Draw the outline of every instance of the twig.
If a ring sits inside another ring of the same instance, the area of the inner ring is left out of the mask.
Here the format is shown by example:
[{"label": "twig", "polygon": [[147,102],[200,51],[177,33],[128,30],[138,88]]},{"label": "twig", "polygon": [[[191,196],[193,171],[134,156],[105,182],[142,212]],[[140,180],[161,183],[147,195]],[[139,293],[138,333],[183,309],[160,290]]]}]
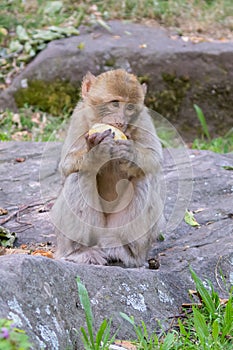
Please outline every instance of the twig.
[{"label": "twig", "polygon": [[218,274],[218,269],[220,262],[222,258],[222,256],[219,256],[217,263],[215,267],[215,277],[217,284],[222,292],[225,293],[225,292],[221,285],[219,281]]},{"label": "twig", "polygon": [[52,200],[54,200],[52,199],[54,198],[50,199],[45,202],[40,202],[32,203],[24,205],[23,205],[17,210],[10,214],[5,218],[0,220],[0,225],[2,225],[9,221],[10,220],[15,216],[16,216],[20,215],[18,214],[29,208],[35,207],[38,206],[45,204],[46,204]]}]

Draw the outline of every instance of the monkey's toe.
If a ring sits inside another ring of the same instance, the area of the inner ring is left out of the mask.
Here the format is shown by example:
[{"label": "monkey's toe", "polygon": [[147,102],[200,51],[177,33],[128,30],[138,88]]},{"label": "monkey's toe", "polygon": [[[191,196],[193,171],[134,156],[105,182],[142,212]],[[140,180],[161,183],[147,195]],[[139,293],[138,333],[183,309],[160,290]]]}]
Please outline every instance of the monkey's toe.
[{"label": "monkey's toe", "polygon": [[65,260],[71,261],[80,264],[84,264],[103,265],[107,265],[107,259],[104,253],[104,252],[97,248],[83,248],[81,249],[76,251],[69,255],[70,256],[65,257]]}]

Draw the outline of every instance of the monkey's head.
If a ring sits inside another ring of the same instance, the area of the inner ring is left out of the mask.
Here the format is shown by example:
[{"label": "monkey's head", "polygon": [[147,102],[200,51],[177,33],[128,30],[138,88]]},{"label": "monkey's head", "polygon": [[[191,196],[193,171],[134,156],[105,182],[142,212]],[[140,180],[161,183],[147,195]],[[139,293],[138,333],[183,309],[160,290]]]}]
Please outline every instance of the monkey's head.
[{"label": "monkey's head", "polygon": [[87,105],[95,109],[96,122],[110,124],[120,129],[124,132],[129,124],[132,123],[136,119],[143,107],[146,90],[146,86],[140,84],[136,77],[132,74],[127,73],[124,69],[117,69],[119,70],[114,70],[103,73],[96,77],[90,73],[89,73],[84,77],[82,85],[82,98]]}]

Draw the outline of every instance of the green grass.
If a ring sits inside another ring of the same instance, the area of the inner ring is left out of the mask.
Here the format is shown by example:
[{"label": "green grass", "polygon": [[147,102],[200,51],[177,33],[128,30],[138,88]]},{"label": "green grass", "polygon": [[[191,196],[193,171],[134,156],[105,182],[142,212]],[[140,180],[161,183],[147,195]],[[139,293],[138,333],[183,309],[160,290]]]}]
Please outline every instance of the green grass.
[{"label": "green grass", "polygon": [[157,0],[122,0],[118,1],[110,0],[100,0],[92,2],[88,1],[82,1],[66,0],[53,2],[45,0],[34,0],[28,1],[14,0],[10,1],[6,0],[2,0],[0,7],[1,12],[0,19],[1,26],[10,31],[14,31],[17,25],[22,25],[26,28],[34,28],[71,23],[78,27],[80,21],[87,22],[93,21],[99,16],[98,11],[104,19],[110,19],[117,18],[134,20],[142,20],[143,18],[156,19],[164,23],[165,25],[182,26],[181,20],[190,20],[195,12],[198,22],[207,24],[219,22],[225,27],[229,24],[223,20],[229,17],[232,4],[230,0]]},{"label": "green grass", "polygon": [[208,128],[206,120],[202,110],[198,105],[194,105],[194,108],[201,125],[202,129],[202,137],[200,138],[195,139],[192,144],[192,148],[195,149],[204,150],[208,150],[219,153],[226,153],[233,152],[233,128],[230,129],[225,135],[221,137],[211,138]]},{"label": "green grass", "polygon": [[28,1],[16,0],[1,0],[0,7],[0,82],[3,86],[8,84],[8,73],[11,72],[11,78],[15,75],[40,51],[46,46],[49,41],[77,33],[77,29],[80,24],[88,24],[98,23],[106,28],[106,21],[112,19],[120,19],[141,22],[146,22],[149,20],[151,24],[156,21],[165,26],[172,27],[172,32],[180,35],[205,36],[205,34],[221,40],[231,37],[232,23],[230,15],[233,11],[233,4],[231,0],[136,0],[122,0],[118,1],[108,0],[101,0],[93,2],[88,1],[62,0],[53,1],[43,0],[32,0]]},{"label": "green grass", "polygon": [[[22,141],[63,141],[66,129],[68,124],[69,114],[67,113],[59,117],[56,117],[50,114],[28,106],[24,106],[26,107],[19,109],[19,113],[14,113],[8,110],[0,115],[0,141],[9,141],[13,140]],[[203,136],[194,140],[192,144],[192,149],[209,150],[219,153],[224,153],[233,152],[233,128],[224,136],[211,139],[203,113],[202,112],[200,123],[204,123]],[[157,125],[159,133],[158,133],[165,148],[166,147],[183,147],[183,145],[173,129],[168,125],[164,128]],[[205,136],[208,131],[209,138],[206,138]],[[198,110],[201,111],[200,106]]]},{"label": "green grass", "polygon": [[15,327],[12,320],[4,319],[0,319],[0,349],[3,350],[27,350],[32,349],[32,345],[29,341],[28,337],[25,333],[25,331]]},{"label": "green grass", "polygon": [[0,116],[0,141],[9,141],[13,140],[20,141],[59,141],[63,140],[68,121],[67,122],[68,115],[60,117],[55,117],[51,115],[32,108],[27,107],[19,110],[19,113],[14,113],[8,110],[1,115]]},{"label": "green grass", "polygon": [[[46,47],[47,43],[54,39],[72,35],[81,23],[88,24],[98,23],[106,28],[106,21],[110,19],[120,19],[141,22],[157,20],[160,24],[173,28],[172,30],[179,35],[204,35],[207,31],[211,36],[222,39],[226,38],[232,29],[232,23],[230,15],[233,11],[233,2],[229,0],[128,0],[115,1],[111,0],[99,0],[94,2],[69,0],[58,1],[38,0],[25,1],[19,0],[1,0],[0,5],[0,90],[9,85],[9,74],[12,80],[38,52]],[[47,88],[50,97],[45,99],[53,110],[49,110],[46,106],[39,111],[40,117],[38,122],[32,121],[36,111],[29,108],[20,108],[20,124],[15,121],[15,114],[7,111],[0,116],[0,140],[5,141],[14,139],[19,140],[45,141],[49,140],[63,140],[64,125],[60,128],[62,121],[67,119],[68,113],[59,117],[53,117],[59,109],[61,105],[67,105],[66,95],[60,96],[56,101],[57,93],[53,93]],[[203,136],[193,141],[192,148],[203,150],[210,150],[216,152],[225,153],[233,151],[233,133],[231,129],[226,135],[212,139],[202,111],[196,104],[195,109],[203,130]],[[173,134],[173,130],[160,128],[160,136],[165,147],[176,147],[180,145]],[[32,96],[26,97],[30,100],[34,96],[38,104],[45,95],[44,91],[41,96],[35,96],[34,91]],[[26,102],[22,99],[21,107]],[[49,103],[52,97],[54,103]]]},{"label": "green grass", "polygon": [[[133,317],[130,317],[124,313],[120,313],[124,321],[131,325],[135,335],[135,338],[131,340],[131,343],[136,345],[137,350],[192,350],[196,349],[203,350],[231,350],[233,341],[233,302],[232,293],[233,289],[229,293],[229,298],[227,303],[223,303],[209,281],[207,289],[201,280],[192,269],[190,269],[192,278],[195,284],[197,294],[199,299],[199,303],[190,304],[190,309],[184,309],[182,314],[177,320],[177,324],[174,323],[173,328],[167,331],[161,329],[160,334],[156,330],[149,335],[146,324],[142,320],[140,326],[135,322]],[[111,322],[107,320],[103,321],[98,331],[96,336],[94,336],[94,320],[91,309],[88,293],[85,287],[81,282],[79,277],[77,281],[80,301],[85,313],[87,331],[81,326],[81,332],[85,350],[104,350],[109,349],[109,345],[113,343],[115,336],[111,337]],[[102,343],[100,339],[105,339]],[[107,332],[103,331],[107,328]]]},{"label": "green grass", "polygon": [[110,334],[111,328],[111,320],[104,319],[95,335],[94,332],[94,318],[92,313],[90,301],[88,293],[85,286],[81,282],[79,276],[77,279],[78,291],[81,304],[84,310],[86,322],[87,332],[84,327],[80,328],[82,340],[84,345],[85,349],[90,350],[107,350],[112,343],[113,343],[115,339],[115,335],[111,336]]},{"label": "green grass", "polygon": [[[206,288],[203,282],[192,269],[190,269],[192,278],[194,282],[199,303],[193,302],[188,309],[184,309],[177,319],[177,322],[173,322],[173,327],[166,331],[161,328],[160,332],[156,330],[150,334],[144,321],[138,325],[133,318],[121,312],[122,321],[130,324],[135,335],[134,339],[127,342],[135,345],[137,350],[232,350],[233,336],[233,299],[232,295],[233,289],[229,292],[229,299],[222,301],[210,282]],[[94,319],[91,307],[90,299],[86,288],[78,276],[77,282],[79,298],[85,315],[86,326],[80,326],[80,333],[85,350],[108,350],[115,341],[116,333],[112,335],[111,324],[111,320],[104,319],[96,332],[95,331]],[[5,319],[0,319],[0,348],[6,350],[27,349],[31,348],[28,338],[24,331],[17,328],[13,325],[13,321]]]},{"label": "green grass", "polygon": [[192,144],[192,148],[194,149],[205,150],[209,150],[218,153],[226,153],[233,152],[233,130],[229,130],[231,131],[228,133],[223,137],[219,137],[208,140],[202,139],[195,139]]}]

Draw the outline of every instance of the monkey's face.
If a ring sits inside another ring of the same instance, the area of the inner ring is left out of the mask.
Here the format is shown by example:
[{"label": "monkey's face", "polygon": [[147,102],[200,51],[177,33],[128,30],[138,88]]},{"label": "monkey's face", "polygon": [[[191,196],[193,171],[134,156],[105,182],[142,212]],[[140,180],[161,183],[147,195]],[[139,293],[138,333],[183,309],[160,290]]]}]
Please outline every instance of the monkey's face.
[{"label": "monkey's face", "polygon": [[125,132],[129,125],[133,126],[143,107],[146,90],[145,86],[140,84],[136,77],[132,74],[127,73],[125,70],[119,69],[117,70],[105,72],[96,77],[90,73],[84,78],[82,86],[82,96],[86,104],[94,110],[95,118],[94,123],[103,123],[112,125],[124,132]]},{"label": "monkey's face", "polygon": [[105,103],[95,107],[98,121],[99,122],[112,125],[117,128],[124,132],[125,132],[130,124],[132,125],[137,118],[142,108],[142,106],[138,104],[129,103],[117,100],[112,100],[112,101]]}]

